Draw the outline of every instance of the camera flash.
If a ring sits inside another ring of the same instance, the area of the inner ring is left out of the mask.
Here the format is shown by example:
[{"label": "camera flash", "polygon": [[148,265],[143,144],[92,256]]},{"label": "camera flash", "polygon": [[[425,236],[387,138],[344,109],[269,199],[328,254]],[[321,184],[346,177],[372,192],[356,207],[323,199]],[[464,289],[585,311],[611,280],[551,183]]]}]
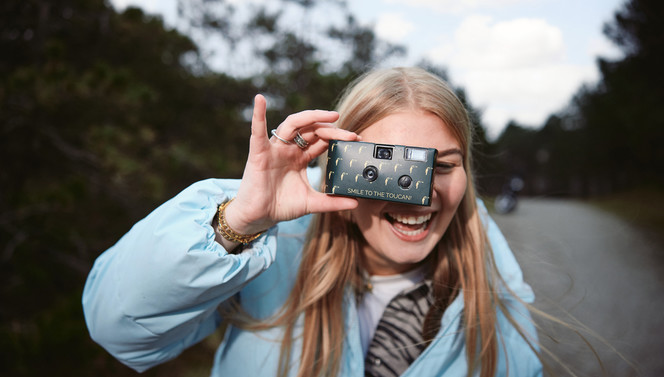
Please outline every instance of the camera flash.
[{"label": "camera flash", "polygon": [[405,148],[405,159],[411,161],[416,161],[425,162],[426,160],[426,151],[425,149],[413,148]]}]

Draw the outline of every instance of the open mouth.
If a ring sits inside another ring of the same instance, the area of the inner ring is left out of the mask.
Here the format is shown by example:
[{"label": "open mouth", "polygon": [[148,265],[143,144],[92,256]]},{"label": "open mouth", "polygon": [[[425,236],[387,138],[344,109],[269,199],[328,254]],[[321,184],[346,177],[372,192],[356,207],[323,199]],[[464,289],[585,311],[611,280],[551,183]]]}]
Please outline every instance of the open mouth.
[{"label": "open mouth", "polygon": [[398,233],[410,237],[414,237],[422,234],[427,230],[432,217],[432,213],[421,215],[408,215],[393,213],[388,213],[384,216],[392,225],[393,229]]}]

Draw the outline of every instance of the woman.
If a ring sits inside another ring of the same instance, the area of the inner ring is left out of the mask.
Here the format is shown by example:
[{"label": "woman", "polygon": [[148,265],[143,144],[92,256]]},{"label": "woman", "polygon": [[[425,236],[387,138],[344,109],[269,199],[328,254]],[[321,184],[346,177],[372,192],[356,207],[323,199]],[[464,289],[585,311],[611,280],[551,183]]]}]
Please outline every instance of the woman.
[{"label": "woman", "polygon": [[[357,80],[345,93],[336,112],[306,111],[289,116],[267,139],[264,97],[256,96],[248,161],[241,181],[212,179],[194,184],[135,225],[118,243],[99,257],[87,281],[83,297],[86,320],[92,337],[122,362],[140,371],[177,356],[182,350],[210,334],[222,320],[231,323],[215,356],[213,376],[251,375],[344,376],[379,375],[430,376],[502,375],[529,376],[542,374],[536,347],[536,333],[523,303],[533,301],[533,295],[504,239],[475,196],[470,166],[471,126],[464,106],[441,79],[415,67],[372,71]],[[312,189],[320,183],[320,170],[306,168],[310,161],[325,152],[330,139],[428,147],[438,149],[431,205],[427,207],[327,195]]]}]

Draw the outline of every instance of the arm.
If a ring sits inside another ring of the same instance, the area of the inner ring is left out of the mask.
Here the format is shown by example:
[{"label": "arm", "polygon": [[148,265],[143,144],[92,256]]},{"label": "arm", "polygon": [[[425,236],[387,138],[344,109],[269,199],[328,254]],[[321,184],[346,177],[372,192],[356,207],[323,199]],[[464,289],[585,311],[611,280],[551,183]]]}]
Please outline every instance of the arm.
[{"label": "arm", "polygon": [[[200,340],[215,329],[220,320],[216,310],[218,305],[240,291],[248,282],[270,266],[274,260],[276,247],[276,224],[282,221],[295,219],[310,213],[354,208],[358,203],[354,199],[328,196],[313,189],[307,180],[307,163],[325,151],[330,139],[357,140],[356,134],[338,129],[332,124],[338,117],[338,113],[318,110],[306,111],[289,116],[276,131],[286,140],[292,140],[298,131],[310,145],[302,149],[292,143],[284,143],[274,138],[268,139],[265,118],[266,104],[263,96],[256,96],[249,154],[242,181],[210,180],[195,184],[161,206],[137,224],[115,245],[98,258],[87,280],[83,296],[85,318],[92,337],[118,359],[135,369],[141,371],[177,356],[182,350]],[[218,205],[232,197],[236,198],[227,206],[225,214],[228,225],[239,234],[251,234],[268,229],[267,233],[236,254],[227,251],[237,251],[237,244],[219,236],[212,225]]]},{"label": "arm", "polygon": [[83,294],[84,313],[92,338],[126,364],[138,370],[143,370],[176,356],[184,349],[214,331],[220,320],[216,311],[218,305],[239,291],[245,284],[264,270],[274,261],[276,228],[271,230],[236,256],[227,252],[215,239],[215,232],[211,225],[218,204],[234,194],[238,182],[219,180],[207,180],[193,185],[161,206],[134,226],[119,242],[99,257],[90,273]]}]

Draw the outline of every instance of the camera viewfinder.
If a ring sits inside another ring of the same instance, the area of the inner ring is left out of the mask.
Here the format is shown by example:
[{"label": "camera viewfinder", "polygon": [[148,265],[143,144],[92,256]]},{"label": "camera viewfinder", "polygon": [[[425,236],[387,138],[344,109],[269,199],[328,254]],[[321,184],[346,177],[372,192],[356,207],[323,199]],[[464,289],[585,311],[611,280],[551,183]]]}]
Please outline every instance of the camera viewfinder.
[{"label": "camera viewfinder", "polygon": [[406,149],[405,147],[405,160],[414,161],[425,162],[427,157],[427,151],[424,149],[407,147]]}]

